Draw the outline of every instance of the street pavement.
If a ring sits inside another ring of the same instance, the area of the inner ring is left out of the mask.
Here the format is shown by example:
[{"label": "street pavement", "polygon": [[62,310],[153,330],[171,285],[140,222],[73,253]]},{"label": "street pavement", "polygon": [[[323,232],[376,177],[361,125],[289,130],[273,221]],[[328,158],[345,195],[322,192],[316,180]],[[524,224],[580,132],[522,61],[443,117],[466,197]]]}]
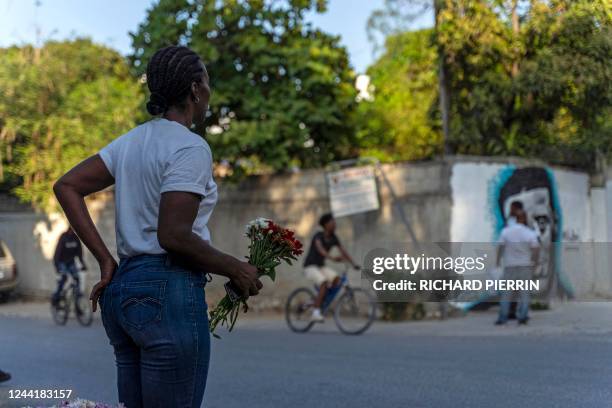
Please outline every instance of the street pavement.
[{"label": "street pavement", "polygon": [[[451,407],[612,407],[612,401],[612,303],[570,303],[555,305],[552,311],[533,312],[529,327],[512,325],[494,327],[495,311],[471,313],[467,316],[448,320],[398,323],[377,323],[362,336],[342,336],[330,321],[306,334],[291,334],[280,317],[251,317],[241,321],[233,333],[222,333],[222,340],[213,340],[212,358],[204,406],[209,407],[434,407],[438,408]],[[17,401],[8,399],[9,389],[73,389],[73,396],[109,403],[117,403],[113,355],[98,317],[91,328],[82,328],[72,319],[65,328],[54,325],[45,305],[12,303],[0,306],[0,368],[12,372],[13,380],[0,386],[0,407],[51,406],[59,401]]]}]

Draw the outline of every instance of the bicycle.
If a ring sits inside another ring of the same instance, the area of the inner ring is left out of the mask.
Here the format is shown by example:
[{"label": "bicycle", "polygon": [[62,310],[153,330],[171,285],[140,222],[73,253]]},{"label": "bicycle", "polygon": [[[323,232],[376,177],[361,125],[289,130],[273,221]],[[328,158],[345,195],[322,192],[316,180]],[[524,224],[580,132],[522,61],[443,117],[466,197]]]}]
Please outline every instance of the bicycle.
[{"label": "bicycle", "polygon": [[[323,316],[333,312],[335,324],[342,333],[350,335],[359,335],[366,331],[376,318],[376,302],[372,294],[360,288],[355,288],[349,285],[347,275],[347,268],[346,266],[339,284],[329,289],[321,306],[321,312]],[[315,323],[310,319],[313,309],[316,296],[319,290],[318,286],[314,284],[314,291],[306,287],[296,288],[289,296],[285,308],[285,315],[288,326],[293,332],[304,333],[310,330]],[[333,302],[339,294],[338,300]]]},{"label": "bicycle", "polygon": [[63,288],[57,300],[57,301],[51,303],[51,311],[54,322],[59,325],[65,325],[68,319],[72,305],[74,306],[74,308],[78,322],[83,326],[90,326],[93,321],[93,314],[88,297],[83,295],[80,290],[79,283],[76,279],[71,276],[70,278],[71,282],[68,288]]}]

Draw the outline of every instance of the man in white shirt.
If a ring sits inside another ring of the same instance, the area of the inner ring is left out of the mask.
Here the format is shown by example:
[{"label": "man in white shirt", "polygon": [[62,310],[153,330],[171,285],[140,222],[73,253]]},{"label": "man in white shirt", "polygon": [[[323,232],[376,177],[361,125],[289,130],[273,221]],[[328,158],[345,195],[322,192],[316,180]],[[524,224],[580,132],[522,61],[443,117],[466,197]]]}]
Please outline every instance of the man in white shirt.
[{"label": "man in white shirt", "polygon": [[[506,221],[506,226],[510,226],[516,224],[516,216],[517,212],[524,211],[524,207],[522,201],[515,200],[510,203],[510,207],[508,217]],[[512,301],[509,306],[508,319],[516,319],[517,301]]]},{"label": "man in white shirt", "polygon": [[516,224],[516,214],[524,210],[523,207],[523,203],[519,201],[512,201],[510,205],[510,209],[509,214],[506,225],[508,226]]},{"label": "man in white shirt", "polygon": [[[497,256],[497,265],[499,268],[503,257],[504,263],[504,268],[503,279],[510,280],[526,280],[532,278],[534,266],[536,264],[539,254],[539,242],[537,233],[527,226],[527,216],[524,211],[520,210],[516,212],[516,222],[507,226],[501,231]],[[519,301],[517,309],[517,318],[519,324],[527,324],[530,298],[529,291],[521,290],[519,293]],[[510,303],[513,293],[512,291],[503,291],[501,295],[499,316],[496,325],[502,325],[507,322],[510,307]]]}]

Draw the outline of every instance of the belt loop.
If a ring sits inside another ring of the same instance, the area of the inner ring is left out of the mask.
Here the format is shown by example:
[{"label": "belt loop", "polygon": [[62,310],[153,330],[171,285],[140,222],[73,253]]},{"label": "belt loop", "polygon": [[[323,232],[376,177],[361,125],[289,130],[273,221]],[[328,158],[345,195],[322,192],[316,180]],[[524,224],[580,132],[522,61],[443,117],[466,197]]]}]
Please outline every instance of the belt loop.
[{"label": "belt loop", "polygon": [[164,262],[166,267],[170,267],[172,266],[172,262],[169,254],[166,254],[165,259],[165,261]]}]

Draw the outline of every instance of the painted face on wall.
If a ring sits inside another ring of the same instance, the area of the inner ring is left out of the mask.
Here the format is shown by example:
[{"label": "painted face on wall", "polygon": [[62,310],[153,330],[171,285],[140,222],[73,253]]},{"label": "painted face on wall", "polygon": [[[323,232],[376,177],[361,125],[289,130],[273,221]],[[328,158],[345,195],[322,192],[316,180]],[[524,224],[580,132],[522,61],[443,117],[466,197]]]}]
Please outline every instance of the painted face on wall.
[{"label": "painted face on wall", "polygon": [[[526,189],[514,195],[508,196],[504,203],[504,209],[505,219],[508,220],[510,213],[510,203],[517,201],[522,203],[528,219],[528,226],[537,231],[542,248],[540,261],[544,265],[549,265],[549,251],[553,238],[552,229],[554,228],[550,193],[547,188],[539,187],[532,189]],[[551,267],[538,267],[534,272],[535,278],[547,278],[551,272]]]},{"label": "painted face on wall", "polygon": [[509,220],[511,203],[517,201],[521,202],[528,218],[528,226],[537,231],[541,245],[540,258],[540,265],[534,272],[534,277],[544,281],[542,287],[552,289],[555,266],[554,247],[553,243],[559,240],[558,228],[560,215],[556,210],[553,181],[545,168],[539,167],[516,168],[499,188],[498,201],[498,206],[506,224]]}]

